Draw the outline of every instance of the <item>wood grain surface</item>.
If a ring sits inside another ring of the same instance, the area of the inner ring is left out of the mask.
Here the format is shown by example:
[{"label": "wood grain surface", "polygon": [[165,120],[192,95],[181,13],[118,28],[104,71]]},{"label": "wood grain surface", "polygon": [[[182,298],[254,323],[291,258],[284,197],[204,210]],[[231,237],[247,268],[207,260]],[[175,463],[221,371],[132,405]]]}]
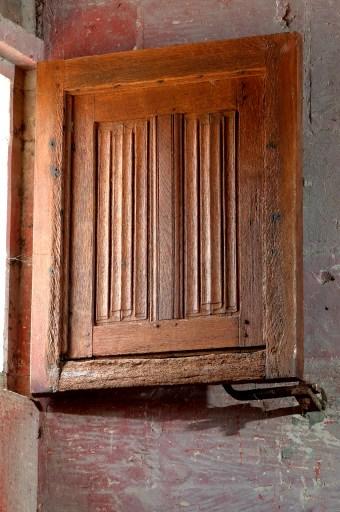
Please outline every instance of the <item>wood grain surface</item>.
[{"label": "wood grain surface", "polygon": [[[267,346],[267,377],[302,376],[301,257],[301,202],[299,125],[300,105],[300,39],[295,33],[231,40],[45,63],[40,66],[38,102],[38,154],[35,195],[39,198],[35,209],[36,261],[33,293],[37,300],[33,318],[33,356],[36,360],[32,390],[57,389],[60,351],[67,358],[178,351],[247,346]],[[56,92],[49,97],[46,93],[47,85]],[[50,117],[49,123],[42,126],[47,111]]]},{"label": "wood grain surface", "polygon": [[302,99],[301,54],[302,56],[301,39],[297,34],[293,34],[283,45],[277,46],[269,43],[267,59],[269,72],[266,81],[265,109],[266,155],[264,178],[264,210],[263,233],[264,275],[264,340],[267,345],[267,376],[272,378],[303,375],[303,301],[302,198],[301,140],[302,122],[301,117]]},{"label": "wood grain surface", "polygon": [[164,357],[144,357],[105,359],[96,359],[85,361],[69,361],[63,366],[59,383],[59,391],[78,389],[90,389],[155,385],[164,385],[235,381],[259,380],[265,377],[265,350],[261,350],[240,352],[204,353],[186,356],[179,356],[168,355]]},{"label": "wood grain surface", "polygon": [[68,354],[72,357],[92,356],[93,289],[94,269],[94,233],[95,199],[93,167],[94,155],[94,133],[93,118],[94,100],[93,96],[75,97],[74,106],[74,124],[77,128],[73,135],[73,151],[70,156],[72,160],[70,214],[70,274],[72,278],[69,288],[69,306],[70,310]]},{"label": "wood grain surface", "polygon": [[222,317],[217,315],[203,318],[194,318],[178,320],[167,320],[152,322],[143,322],[133,321],[98,325],[93,327],[93,352],[95,356],[103,355],[157,352],[165,352],[173,350],[189,350],[213,348],[238,347],[239,338],[239,319],[235,316]]},{"label": "wood grain surface", "polygon": [[64,107],[63,98],[64,84],[63,63],[41,63],[38,67],[37,76],[36,145],[36,156],[34,180],[33,245],[31,348],[31,390],[55,390],[59,376],[59,362],[61,347],[61,324],[63,289],[63,220],[62,216],[63,196],[63,148],[64,138],[63,125]]}]

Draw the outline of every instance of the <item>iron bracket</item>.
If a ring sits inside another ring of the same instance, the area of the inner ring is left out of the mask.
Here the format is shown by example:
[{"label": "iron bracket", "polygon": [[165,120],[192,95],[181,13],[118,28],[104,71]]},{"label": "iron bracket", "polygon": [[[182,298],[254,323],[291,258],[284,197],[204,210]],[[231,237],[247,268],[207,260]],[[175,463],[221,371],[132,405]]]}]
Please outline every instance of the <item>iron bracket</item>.
[{"label": "iron bracket", "polygon": [[248,389],[236,389],[230,384],[224,383],[222,384],[226,392],[231,395],[234,399],[241,401],[261,400],[270,399],[290,397],[294,397],[302,408],[302,414],[312,411],[321,411],[325,410],[327,403],[327,396],[324,389],[317,384],[300,381],[299,382],[291,384],[278,385],[270,387],[260,387]]}]

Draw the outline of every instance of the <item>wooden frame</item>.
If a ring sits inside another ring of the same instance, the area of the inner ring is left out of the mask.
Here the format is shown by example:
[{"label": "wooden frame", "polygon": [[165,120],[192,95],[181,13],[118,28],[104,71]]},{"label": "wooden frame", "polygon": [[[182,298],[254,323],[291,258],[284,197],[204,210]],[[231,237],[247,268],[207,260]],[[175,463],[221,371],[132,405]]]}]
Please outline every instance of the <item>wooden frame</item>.
[{"label": "wooden frame", "polygon": [[[36,162],[34,192],[34,222],[31,363],[31,392],[38,393],[74,389],[201,382],[246,381],[302,377],[303,367],[302,264],[301,140],[301,37],[297,34],[281,34],[228,41],[187,45],[44,63],[38,65],[38,84]],[[123,92],[140,81],[148,84],[184,83],[219,78],[222,68],[223,76],[236,77],[261,76],[265,82],[265,159],[262,214],[264,220],[262,235],[264,309],[263,314],[263,336],[265,347],[192,353],[139,356],[63,361],[61,355],[67,352],[67,271],[69,195],[69,170],[66,165],[71,120],[65,116],[65,108],[70,96],[119,88]]]},{"label": "wooden frame", "polygon": [[28,160],[23,158],[23,148],[26,141],[25,134],[30,130],[30,124],[25,124],[24,112],[30,100],[25,96],[29,82],[28,73],[34,73],[37,61],[44,57],[44,42],[15,23],[0,15],[0,55],[2,59],[0,63],[0,73],[11,80],[11,129],[9,149],[8,172],[7,244],[8,261],[6,283],[5,365],[4,370],[6,388],[22,394],[30,394],[29,382],[30,362],[30,330],[27,324],[31,313],[31,254],[32,224],[29,219],[33,208],[27,175],[25,180],[24,163],[29,166]]}]

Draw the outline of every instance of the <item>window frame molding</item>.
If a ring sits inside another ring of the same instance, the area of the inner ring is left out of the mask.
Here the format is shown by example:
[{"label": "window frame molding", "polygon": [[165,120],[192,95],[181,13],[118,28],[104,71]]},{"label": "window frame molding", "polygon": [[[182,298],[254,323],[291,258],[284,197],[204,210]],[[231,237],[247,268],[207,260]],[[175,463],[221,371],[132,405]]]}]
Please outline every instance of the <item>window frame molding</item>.
[{"label": "window frame molding", "polygon": [[[13,391],[26,395],[30,394],[29,383],[29,353],[30,331],[21,319],[30,317],[31,307],[30,293],[31,287],[31,274],[26,270],[32,266],[30,262],[19,261],[21,239],[22,235],[22,214],[25,208],[30,208],[31,198],[22,193],[23,181],[23,149],[24,145],[23,134],[25,123],[25,81],[27,73],[34,73],[38,61],[44,58],[45,53],[43,40],[28,32],[19,25],[0,15],[0,73],[10,79],[11,85],[10,112],[10,135],[8,165],[8,179],[7,236],[7,251],[9,264],[7,265],[6,272],[5,323],[3,385]],[[27,233],[27,238],[32,238],[32,231]]]},{"label": "window frame molding", "polygon": [[[167,48],[134,51],[91,57],[40,63],[38,67],[38,93],[37,126],[35,185],[32,314],[31,349],[31,393],[36,394],[68,390],[142,385],[250,381],[303,377],[302,261],[301,140],[301,37],[294,32],[269,36],[259,36],[237,40],[180,45]],[[268,129],[266,136],[264,203],[264,215],[269,216],[263,244],[267,273],[265,277],[265,319],[266,349],[253,350],[249,347],[245,349],[143,356],[112,357],[83,360],[64,361],[61,354],[67,352],[67,304],[65,300],[67,267],[63,255],[63,247],[67,246],[64,224],[67,213],[67,172],[64,156],[70,121],[65,114],[65,105],[69,95],[111,90],[113,86],[123,89],[137,83],[171,83],[175,77],[177,83],[202,79],[202,75],[219,76],[222,62],[223,74],[231,77],[263,74],[265,81],[266,99],[264,108]],[[277,173],[276,187],[283,187],[293,195],[289,208],[282,205],[272,192],[272,180],[273,168]],[[284,315],[287,323],[287,313],[291,313],[291,327],[283,332],[274,318]],[[281,284],[271,282],[271,273],[277,264],[282,271]],[[283,309],[275,294],[277,285],[288,303]],[[293,118],[293,129],[280,131],[286,125],[288,112]],[[282,247],[280,236],[288,241],[288,248]],[[276,229],[280,229],[279,242]],[[97,72],[92,72],[94,64]]]}]

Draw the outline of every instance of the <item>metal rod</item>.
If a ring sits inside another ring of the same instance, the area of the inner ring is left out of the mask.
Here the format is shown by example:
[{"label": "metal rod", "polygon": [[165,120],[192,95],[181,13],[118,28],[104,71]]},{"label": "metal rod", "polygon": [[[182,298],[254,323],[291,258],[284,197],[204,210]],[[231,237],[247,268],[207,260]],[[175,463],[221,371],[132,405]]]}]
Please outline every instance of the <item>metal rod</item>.
[{"label": "metal rod", "polygon": [[327,404],[327,397],[323,388],[316,384],[302,381],[296,384],[290,385],[280,385],[273,387],[269,387],[245,389],[240,390],[236,389],[231,385],[226,383],[223,384],[225,391],[237,400],[241,401],[260,400],[280,398],[291,397],[295,397],[305,412],[312,410],[316,410],[320,411],[325,409]]}]

